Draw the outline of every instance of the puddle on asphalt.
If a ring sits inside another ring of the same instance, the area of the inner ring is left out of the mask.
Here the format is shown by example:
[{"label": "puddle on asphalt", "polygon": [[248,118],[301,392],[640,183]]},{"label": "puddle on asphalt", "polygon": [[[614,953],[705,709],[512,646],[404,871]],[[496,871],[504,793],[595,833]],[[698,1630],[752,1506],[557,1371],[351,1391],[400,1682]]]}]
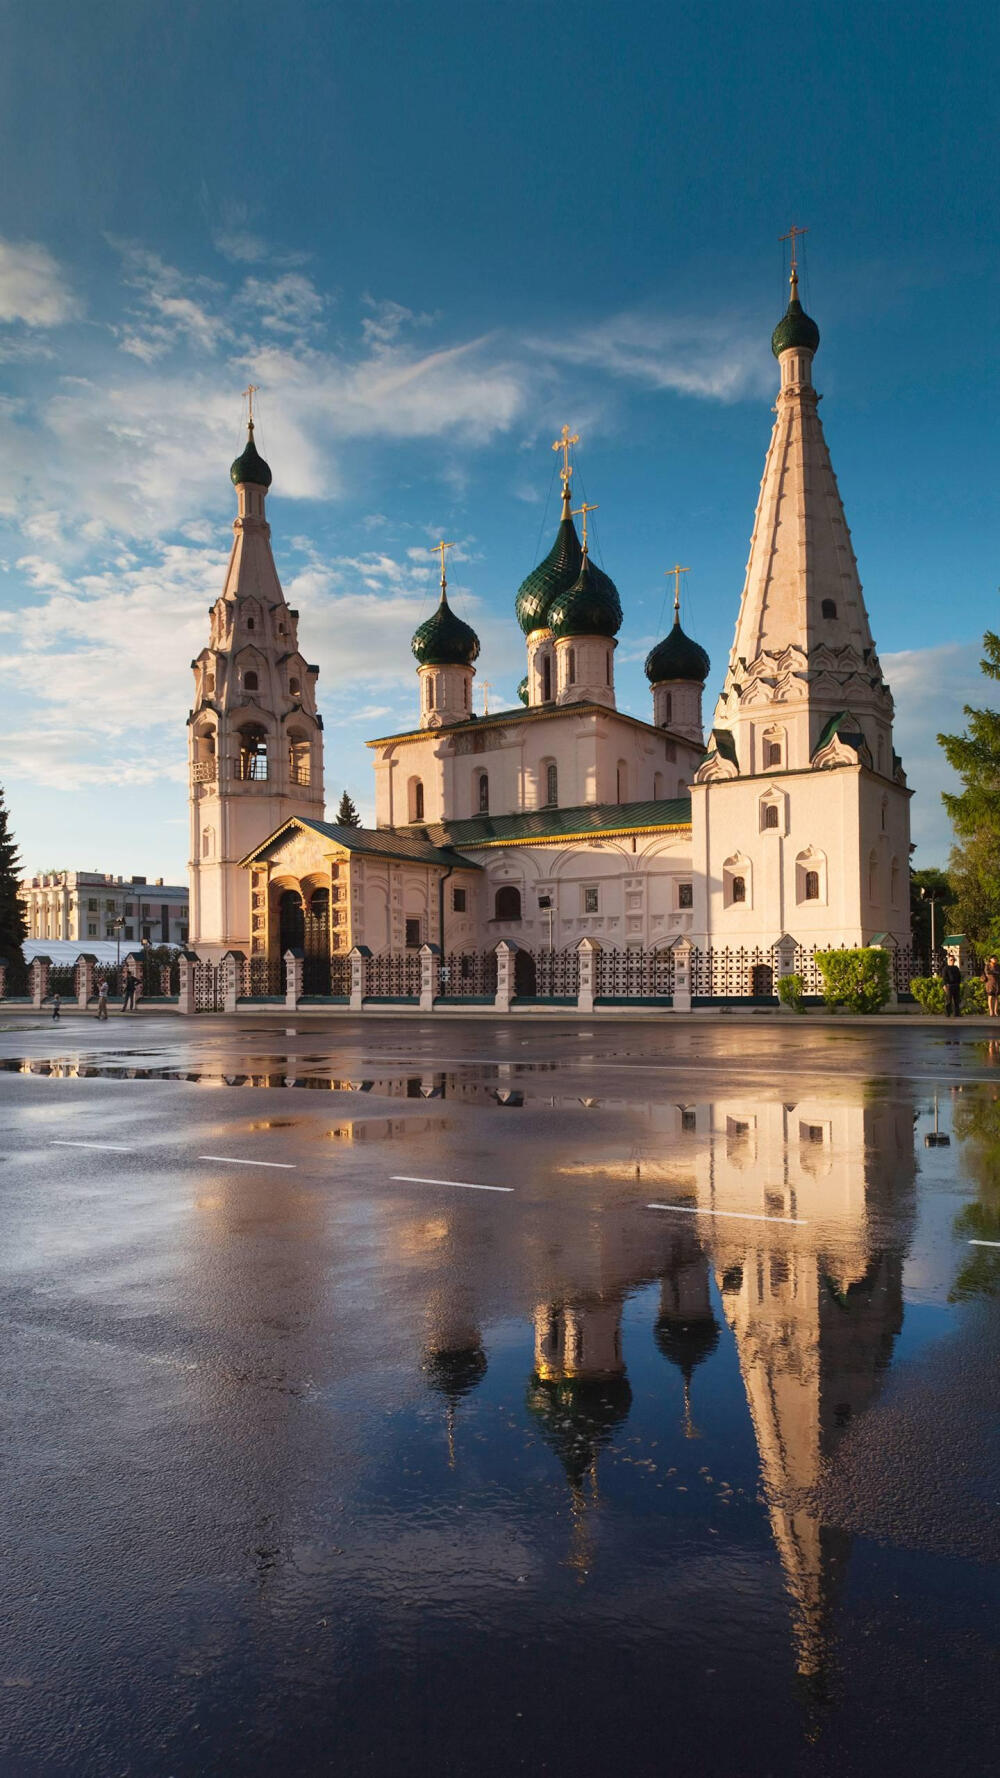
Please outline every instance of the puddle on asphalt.
[{"label": "puddle on asphalt", "polygon": [[404,1118],[379,1118],[346,1120],[324,1132],[326,1137],[347,1143],[366,1143],[388,1141],[399,1139],[411,1140],[416,1136],[452,1129],[452,1120],[440,1117],[410,1117]]},{"label": "puddle on asphalt", "polygon": [[[455,1071],[418,1074],[403,1072],[379,1076],[350,1078],[329,1074],[290,1072],[287,1058],[271,1056],[252,1059],[263,1066],[225,1071],[204,1066],[191,1069],[137,1066],[125,1059],[131,1052],[117,1052],[121,1059],[96,1062],[83,1058],[8,1058],[0,1060],[0,1071],[58,1079],[104,1079],[124,1081],[173,1081],[210,1087],[246,1087],[267,1090],[294,1089],[340,1093],[361,1093],[416,1100],[453,1099],[464,1103],[519,1108],[525,1105],[524,1091],[509,1083],[515,1078],[555,1071],[555,1064],[514,1063],[474,1064]],[[576,1093],[556,1094],[545,1091],[539,1102],[549,1106],[593,1108],[599,1101],[580,1098]],[[260,1127],[282,1127],[274,1123]]]}]

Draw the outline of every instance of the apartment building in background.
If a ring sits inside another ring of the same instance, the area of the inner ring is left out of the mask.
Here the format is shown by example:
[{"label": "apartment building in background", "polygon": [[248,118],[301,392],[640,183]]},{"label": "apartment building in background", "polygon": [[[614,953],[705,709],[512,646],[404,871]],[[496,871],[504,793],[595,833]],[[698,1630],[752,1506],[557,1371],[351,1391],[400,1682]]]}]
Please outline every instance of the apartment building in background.
[{"label": "apartment building in background", "polygon": [[168,885],[158,878],[151,883],[144,875],[124,878],[96,872],[63,870],[39,873],[23,881],[19,889],[25,907],[28,937],[32,939],[78,941],[84,949],[88,940],[114,941],[120,937],[123,942],[181,945],[188,943],[189,897],[187,885]]}]

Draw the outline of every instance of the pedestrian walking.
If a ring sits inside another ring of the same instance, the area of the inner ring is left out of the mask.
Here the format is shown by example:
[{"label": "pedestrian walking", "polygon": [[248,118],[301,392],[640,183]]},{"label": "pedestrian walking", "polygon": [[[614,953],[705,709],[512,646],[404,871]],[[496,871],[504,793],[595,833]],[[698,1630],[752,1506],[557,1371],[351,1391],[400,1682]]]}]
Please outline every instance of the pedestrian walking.
[{"label": "pedestrian walking", "polygon": [[106,979],[102,978],[97,985],[97,1019],[106,1021],[108,1016],[107,1000],[108,994],[108,984]]},{"label": "pedestrian walking", "polygon": [[52,1017],[53,1021],[60,1021],[61,1015],[61,997],[58,993],[54,993],[52,1000]]},{"label": "pedestrian walking", "polygon": [[983,980],[986,994],[989,1016],[995,1018],[1000,1014],[1000,962],[995,955],[991,955],[984,967],[983,974]]},{"label": "pedestrian walking", "polygon": [[961,1004],[962,974],[961,969],[957,963],[951,961],[945,965],[942,975],[946,996],[946,1016],[961,1017]]},{"label": "pedestrian walking", "polygon": [[136,980],[134,974],[126,970],[123,982],[123,1000],[121,1009],[123,1014],[128,1011],[134,1011],[134,1003]]}]

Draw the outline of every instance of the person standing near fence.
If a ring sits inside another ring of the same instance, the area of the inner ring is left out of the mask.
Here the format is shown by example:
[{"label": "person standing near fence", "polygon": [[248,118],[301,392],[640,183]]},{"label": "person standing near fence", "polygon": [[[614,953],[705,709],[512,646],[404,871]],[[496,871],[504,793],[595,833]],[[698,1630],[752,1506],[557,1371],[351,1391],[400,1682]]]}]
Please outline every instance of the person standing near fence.
[{"label": "person standing near fence", "polygon": [[983,981],[986,993],[988,1012],[990,1017],[996,1018],[1000,1009],[1000,962],[995,955],[991,955],[983,969]]},{"label": "person standing near fence", "polygon": [[106,1021],[108,1016],[107,1000],[108,992],[108,984],[106,978],[101,978],[97,985],[97,1019]]},{"label": "person standing near fence", "polygon": [[942,978],[946,995],[946,1016],[961,1017],[961,1004],[962,974],[961,969],[957,963],[951,961],[946,964],[942,973]]},{"label": "person standing near fence", "polygon": [[134,1010],[134,1003],[136,979],[131,971],[126,970],[123,982],[123,990],[122,1013]]},{"label": "person standing near fence", "polygon": [[61,1017],[61,996],[57,991],[52,998],[52,1017],[53,1021],[60,1021]]}]

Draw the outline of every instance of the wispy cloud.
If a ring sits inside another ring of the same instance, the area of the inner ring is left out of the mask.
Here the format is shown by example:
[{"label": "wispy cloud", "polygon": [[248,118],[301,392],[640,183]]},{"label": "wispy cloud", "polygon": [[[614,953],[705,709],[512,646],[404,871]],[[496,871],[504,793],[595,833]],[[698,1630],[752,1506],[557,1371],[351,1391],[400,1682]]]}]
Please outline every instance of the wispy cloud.
[{"label": "wispy cloud", "polygon": [[31,328],[52,328],[75,319],[80,312],[80,305],[57,261],[44,245],[31,242],[17,243],[0,238],[0,323],[21,322]]},{"label": "wispy cloud", "polygon": [[760,344],[759,327],[737,321],[691,317],[671,317],[642,312],[623,312],[595,325],[554,337],[534,337],[529,343],[535,351],[549,360],[600,371],[607,375],[698,398],[730,402],[766,390],[773,375],[765,348]]}]

